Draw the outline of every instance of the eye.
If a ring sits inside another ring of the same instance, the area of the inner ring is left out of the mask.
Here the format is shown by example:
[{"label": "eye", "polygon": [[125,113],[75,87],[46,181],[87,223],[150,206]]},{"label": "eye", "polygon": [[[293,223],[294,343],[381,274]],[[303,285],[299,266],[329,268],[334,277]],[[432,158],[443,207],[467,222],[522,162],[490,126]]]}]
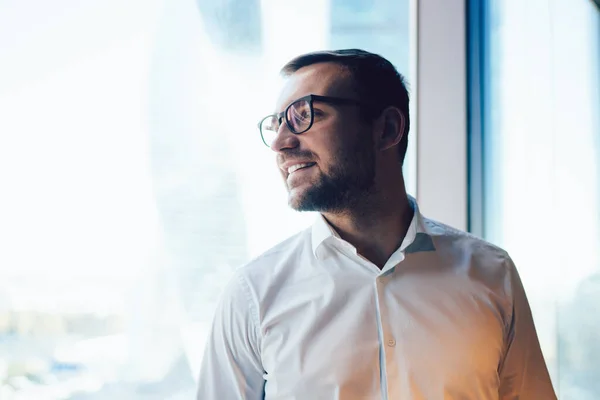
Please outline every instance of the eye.
[{"label": "eye", "polygon": [[295,121],[302,122],[308,120],[310,120],[311,114],[310,107],[306,106],[302,106],[295,105],[295,106],[290,108],[288,112],[288,119]]},{"label": "eye", "polygon": [[314,108],[313,111],[315,116],[320,116],[324,115],[324,112],[321,110],[317,108]]}]

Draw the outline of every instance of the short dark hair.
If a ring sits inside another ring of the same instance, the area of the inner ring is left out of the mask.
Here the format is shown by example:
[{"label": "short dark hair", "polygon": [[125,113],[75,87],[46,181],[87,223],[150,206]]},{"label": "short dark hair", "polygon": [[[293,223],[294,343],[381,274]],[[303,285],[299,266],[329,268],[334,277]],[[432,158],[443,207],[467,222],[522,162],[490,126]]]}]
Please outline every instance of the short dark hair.
[{"label": "short dark hair", "polygon": [[408,144],[408,134],[410,126],[409,107],[409,96],[404,76],[398,72],[391,62],[379,55],[360,49],[343,49],[341,50],[317,51],[301,55],[288,62],[281,70],[281,74],[285,77],[292,75],[300,69],[304,67],[319,63],[329,62],[338,64],[348,70],[353,78],[356,89],[361,100],[374,105],[376,112],[371,118],[377,116],[386,107],[391,106],[398,107],[405,119],[405,128],[399,146],[400,163],[404,162]]}]

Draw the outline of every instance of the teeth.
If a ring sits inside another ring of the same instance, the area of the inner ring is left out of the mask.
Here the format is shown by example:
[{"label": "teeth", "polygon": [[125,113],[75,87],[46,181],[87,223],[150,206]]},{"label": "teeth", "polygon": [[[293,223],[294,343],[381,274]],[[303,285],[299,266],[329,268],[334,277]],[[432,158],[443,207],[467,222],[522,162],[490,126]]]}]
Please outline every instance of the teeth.
[{"label": "teeth", "polygon": [[288,168],[288,174],[290,174],[294,172],[299,169],[313,165],[313,163],[304,163],[300,164],[297,164],[292,166]]}]

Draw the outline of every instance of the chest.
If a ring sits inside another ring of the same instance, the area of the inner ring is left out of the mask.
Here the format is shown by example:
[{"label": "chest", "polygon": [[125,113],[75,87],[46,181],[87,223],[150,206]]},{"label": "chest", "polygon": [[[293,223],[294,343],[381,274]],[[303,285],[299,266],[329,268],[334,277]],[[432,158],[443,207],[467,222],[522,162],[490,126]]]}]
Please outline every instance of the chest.
[{"label": "chest", "polygon": [[264,310],[261,356],[267,377],[266,393],[277,399],[326,398],[330,399],[379,398],[382,390],[404,392],[426,393],[435,386],[440,393],[465,390],[474,385],[497,386],[497,369],[502,356],[505,318],[501,299],[492,291],[464,278],[442,275],[424,278],[417,276],[371,278],[363,276],[321,276],[280,288],[277,300]]}]

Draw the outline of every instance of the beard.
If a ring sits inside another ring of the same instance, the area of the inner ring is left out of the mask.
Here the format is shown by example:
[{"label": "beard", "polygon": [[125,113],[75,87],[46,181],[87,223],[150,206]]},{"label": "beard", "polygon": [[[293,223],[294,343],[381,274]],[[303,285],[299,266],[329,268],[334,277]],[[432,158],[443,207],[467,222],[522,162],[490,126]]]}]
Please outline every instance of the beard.
[{"label": "beard", "polygon": [[289,205],[297,211],[312,211],[332,213],[340,213],[358,208],[366,201],[374,189],[375,169],[375,159],[372,140],[371,136],[365,135],[366,139],[362,140],[351,148],[342,150],[332,160],[332,165],[327,172],[321,173],[318,181],[297,198],[290,198]]}]

